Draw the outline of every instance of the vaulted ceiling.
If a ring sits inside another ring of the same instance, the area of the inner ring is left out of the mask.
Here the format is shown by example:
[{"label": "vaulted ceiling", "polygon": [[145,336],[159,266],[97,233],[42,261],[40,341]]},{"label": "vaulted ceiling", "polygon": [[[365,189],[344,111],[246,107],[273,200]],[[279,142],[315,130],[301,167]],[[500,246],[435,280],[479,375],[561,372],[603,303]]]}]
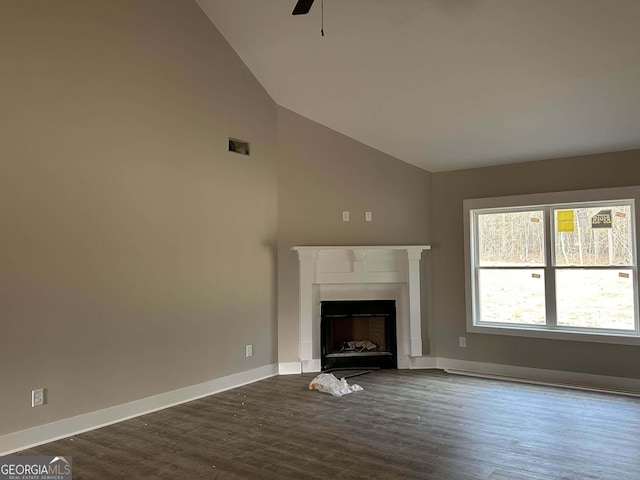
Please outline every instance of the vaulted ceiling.
[{"label": "vaulted ceiling", "polygon": [[[568,156],[640,148],[640,0],[323,0],[316,0],[308,16],[291,16],[296,0],[196,0],[277,104],[377,149],[432,172]],[[320,36],[323,10],[325,36]]]}]

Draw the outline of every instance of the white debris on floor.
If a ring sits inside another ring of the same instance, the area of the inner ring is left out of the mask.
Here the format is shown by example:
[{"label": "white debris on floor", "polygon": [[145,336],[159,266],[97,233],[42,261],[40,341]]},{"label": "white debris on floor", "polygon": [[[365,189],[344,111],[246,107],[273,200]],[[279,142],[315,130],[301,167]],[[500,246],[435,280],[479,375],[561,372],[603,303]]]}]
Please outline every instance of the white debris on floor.
[{"label": "white debris on floor", "polygon": [[313,390],[313,389],[330,394],[336,397],[340,397],[353,392],[365,390],[358,384],[349,385],[345,378],[339,379],[335,377],[332,373],[322,373],[315,377],[309,384],[309,390]]}]

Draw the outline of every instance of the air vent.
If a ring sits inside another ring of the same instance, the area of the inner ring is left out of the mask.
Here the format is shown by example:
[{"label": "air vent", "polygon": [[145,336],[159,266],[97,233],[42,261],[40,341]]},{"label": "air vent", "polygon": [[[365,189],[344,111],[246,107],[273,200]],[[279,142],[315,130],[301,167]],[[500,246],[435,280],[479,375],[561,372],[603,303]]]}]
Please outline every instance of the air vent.
[{"label": "air vent", "polygon": [[228,151],[236,153],[249,156],[250,154],[250,145],[248,142],[241,140],[229,138],[228,147]]}]

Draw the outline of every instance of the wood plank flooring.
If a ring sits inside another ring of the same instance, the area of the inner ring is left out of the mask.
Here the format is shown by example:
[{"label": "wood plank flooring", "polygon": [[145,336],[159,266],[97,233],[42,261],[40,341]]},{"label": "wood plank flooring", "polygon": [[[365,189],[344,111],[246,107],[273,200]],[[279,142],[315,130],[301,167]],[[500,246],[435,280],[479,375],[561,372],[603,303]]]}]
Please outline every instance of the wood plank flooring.
[{"label": "wood plank flooring", "polygon": [[625,480],[640,479],[640,399],[636,398],[451,375],[436,371],[387,370],[349,379],[349,383],[358,383],[366,390],[338,398],[308,389],[311,374],[276,377],[22,452],[23,455],[72,455],[74,480],[147,479],[311,479],[562,480],[605,479]]}]

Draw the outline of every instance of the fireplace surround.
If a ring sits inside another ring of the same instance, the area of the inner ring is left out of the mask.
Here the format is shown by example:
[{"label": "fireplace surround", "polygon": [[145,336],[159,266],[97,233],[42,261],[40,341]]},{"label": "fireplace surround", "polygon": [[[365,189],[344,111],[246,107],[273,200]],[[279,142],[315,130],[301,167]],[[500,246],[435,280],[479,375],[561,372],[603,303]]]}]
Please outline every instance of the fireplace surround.
[{"label": "fireplace surround", "polygon": [[321,302],[332,301],[388,300],[396,302],[396,340],[397,368],[410,368],[413,360],[422,356],[422,341],[420,287],[420,262],[423,251],[431,248],[427,245],[406,245],[402,246],[297,246],[292,249],[298,253],[300,263],[299,278],[299,297],[300,301],[299,320],[299,345],[300,369],[304,372],[319,372],[322,367],[321,336]]}]

